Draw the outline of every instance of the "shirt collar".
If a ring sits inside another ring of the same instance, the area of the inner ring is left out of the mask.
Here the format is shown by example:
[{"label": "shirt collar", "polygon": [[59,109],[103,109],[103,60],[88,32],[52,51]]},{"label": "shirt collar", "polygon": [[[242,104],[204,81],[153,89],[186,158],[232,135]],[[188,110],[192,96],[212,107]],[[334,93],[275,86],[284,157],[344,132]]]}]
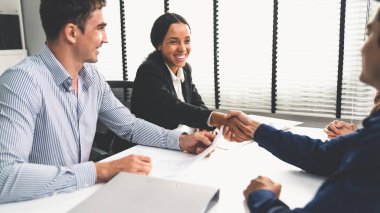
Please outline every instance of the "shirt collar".
[{"label": "shirt collar", "polygon": [[[50,71],[55,82],[58,86],[61,85],[68,91],[70,88],[72,84],[72,80],[70,75],[69,74],[62,65],[57,59],[51,51],[46,44],[45,44],[41,51],[40,50],[39,56],[49,71]],[[88,85],[93,77],[92,73],[90,71],[89,72],[90,68],[86,63],[82,68],[79,73],[79,77],[83,79],[85,85]]]},{"label": "shirt collar", "polygon": [[174,74],[171,70],[169,66],[165,63],[165,64],[170,72],[172,80],[173,81],[177,80],[178,78],[181,82],[182,84],[185,80],[184,76],[183,69],[182,67],[179,68],[177,72],[177,75]]}]

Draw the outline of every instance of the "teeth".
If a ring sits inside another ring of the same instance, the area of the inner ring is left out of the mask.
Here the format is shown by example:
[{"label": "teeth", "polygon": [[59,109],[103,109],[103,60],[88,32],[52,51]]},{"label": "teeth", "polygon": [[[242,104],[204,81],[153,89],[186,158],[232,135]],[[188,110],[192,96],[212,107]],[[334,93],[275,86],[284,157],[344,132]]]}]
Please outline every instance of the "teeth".
[{"label": "teeth", "polygon": [[185,57],[185,55],[180,55],[182,56],[176,56],[176,58],[180,59],[184,59]]}]

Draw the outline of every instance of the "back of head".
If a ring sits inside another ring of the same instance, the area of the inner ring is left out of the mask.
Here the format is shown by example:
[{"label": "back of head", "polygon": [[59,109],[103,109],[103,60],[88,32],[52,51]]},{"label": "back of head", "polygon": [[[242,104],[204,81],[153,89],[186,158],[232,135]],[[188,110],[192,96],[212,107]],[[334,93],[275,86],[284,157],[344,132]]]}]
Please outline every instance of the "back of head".
[{"label": "back of head", "polygon": [[71,23],[75,24],[79,27],[82,32],[84,32],[86,22],[89,17],[94,10],[100,9],[106,5],[106,0],[41,0],[40,9],[40,15],[43,27],[48,41],[52,41],[57,39],[60,32],[67,23]]},{"label": "back of head", "polygon": [[157,50],[160,45],[161,45],[168,30],[171,24],[176,23],[181,23],[185,24],[190,27],[186,20],[181,16],[177,14],[173,13],[166,13],[162,15],[154,22],[150,36],[152,45],[154,46],[156,50]]},{"label": "back of head", "polygon": [[377,93],[374,99],[374,105],[371,111],[371,114],[376,113],[378,110],[379,112],[380,106],[380,92],[377,92]]}]

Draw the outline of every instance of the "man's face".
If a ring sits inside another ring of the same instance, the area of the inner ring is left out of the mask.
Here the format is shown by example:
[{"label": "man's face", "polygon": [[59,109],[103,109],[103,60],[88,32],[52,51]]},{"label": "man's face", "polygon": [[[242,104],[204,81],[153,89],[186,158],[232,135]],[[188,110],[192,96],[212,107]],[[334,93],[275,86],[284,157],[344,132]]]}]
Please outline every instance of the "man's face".
[{"label": "man's face", "polygon": [[77,37],[77,43],[76,47],[77,57],[81,58],[83,63],[87,62],[90,63],[94,63],[98,61],[99,48],[101,47],[103,43],[107,43],[107,36],[105,30],[106,23],[104,22],[103,17],[102,10],[97,8],[90,16],[86,22],[84,32],[79,31],[79,35]]},{"label": "man's face", "polygon": [[378,13],[372,19],[372,21],[368,24],[367,29],[368,33],[368,37],[362,48],[361,52],[362,56],[362,72],[360,76],[361,81],[370,85],[374,87],[378,90],[380,90],[380,46],[379,42],[380,34],[380,24],[377,19]]}]

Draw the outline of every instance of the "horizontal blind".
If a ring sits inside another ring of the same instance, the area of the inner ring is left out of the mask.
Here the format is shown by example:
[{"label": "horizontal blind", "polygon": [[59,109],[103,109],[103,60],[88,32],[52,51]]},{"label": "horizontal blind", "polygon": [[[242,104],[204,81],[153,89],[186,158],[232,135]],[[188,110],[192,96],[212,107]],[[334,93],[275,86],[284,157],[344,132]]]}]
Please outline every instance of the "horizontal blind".
[{"label": "horizontal blind", "polygon": [[273,1],[251,0],[237,0],[233,1],[219,1],[219,40],[220,96],[220,109],[236,109],[263,112],[271,112],[271,94],[272,62],[272,47],[273,13]]},{"label": "horizontal blind", "polygon": [[127,64],[128,80],[134,81],[136,74],[137,69],[146,58],[154,49],[153,45],[151,44],[150,37],[150,32],[154,22],[158,17],[164,13],[164,1],[140,0],[133,1],[124,1],[125,17],[126,50]]},{"label": "horizontal blind", "polygon": [[103,8],[103,13],[104,19],[107,24],[106,31],[109,43],[105,43],[100,49],[100,54],[99,52],[97,66],[99,67],[99,71],[105,76],[106,80],[123,80],[123,73],[122,50],[120,16],[120,2],[117,0],[107,1],[107,6]]},{"label": "horizontal blind", "polygon": [[292,114],[323,117],[335,117],[336,107],[337,78],[339,45],[340,5],[340,0],[281,0],[279,3],[278,25],[277,82],[277,103],[276,112],[280,114]]},{"label": "horizontal blind", "polygon": [[[342,89],[342,118],[351,119],[362,119],[368,115],[373,104],[373,99],[375,95],[375,89],[360,82],[359,77],[362,70],[362,66],[360,50],[366,38],[365,34],[366,32],[366,25],[371,14],[368,14],[379,4],[374,1],[360,0],[347,0],[346,7],[346,20],[345,37],[344,60],[343,80]],[[368,8],[369,5],[373,8]]]},{"label": "horizontal blind", "polygon": [[189,24],[191,29],[191,45],[192,49],[188,59],[188,61],[192,68],[192,77],[197,89],[205,103],[210,108],[215,108],[214,77],[213,50],[213,0],[192,1],[184,0],[169,0],[169,12],[177,13],[185,18]]}]

